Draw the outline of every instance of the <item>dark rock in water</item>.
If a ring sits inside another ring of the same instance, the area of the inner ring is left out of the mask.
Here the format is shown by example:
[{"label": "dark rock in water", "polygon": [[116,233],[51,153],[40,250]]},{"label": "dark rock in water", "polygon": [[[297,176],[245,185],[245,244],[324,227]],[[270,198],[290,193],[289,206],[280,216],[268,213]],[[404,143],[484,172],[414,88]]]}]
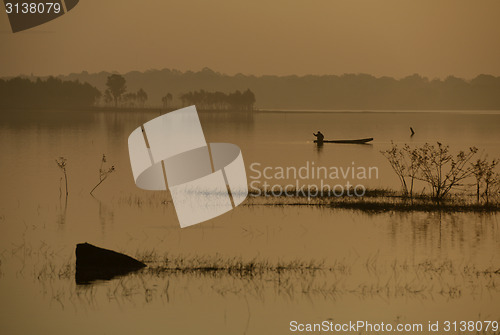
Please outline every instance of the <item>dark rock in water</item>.
[{"label": "dark rock in water", "polygon": [[110,250],[97,247],[88,243],[82,243],[76,245],[76,271],[75,280],[77,284],[89,284],[96,280],[109,280],[118,276],[122,276],[146,267],[145,264],[129,256]]}]

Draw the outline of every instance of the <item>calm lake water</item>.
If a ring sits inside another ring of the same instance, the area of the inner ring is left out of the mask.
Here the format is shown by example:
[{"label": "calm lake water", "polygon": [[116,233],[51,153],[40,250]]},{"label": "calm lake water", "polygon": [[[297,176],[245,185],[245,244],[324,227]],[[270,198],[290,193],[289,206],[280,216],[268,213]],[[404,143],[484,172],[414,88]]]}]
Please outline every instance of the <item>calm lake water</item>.
[{"label": "calm lake water", "polygon": [[[329,319],[339,322],[363,320],[384,323],[500,319],[500,275],[493,272],[500,269],[500,227],[496,213],[372,213],[310,206],[258,206],[250,198],[240,207],[208,222],[180,230],[173,206],[165,192],[148,192],[137,189],[133,180],[128,156],[127,139],[133,129],[159,115],[151,112],[81,112],[0,111],[0,185],[0,334],[289,334],[289,321],[318,322]],[[397,179],[380,151],[389,148],[391,143],[416,145],[428,142],[449,144],[453,151],[476,146],[489,158],[500,157],[500,112],[492,111],[400,112],[256,112],[252,114],[222,113],[199,113],[207,142],[230,142],[241,147],[249,179],[255,175],[249,167],[256,162],[262,167],[301,167],[305,165],[348,167],[377,167],[379,177],[361,181],[366,187],[399,188]],[[86,286],[76,286],[74,279],[75,244],[85,242],[137,256],[151,253],[191,259],[207,257],[288,263],[297,260],[323,263],[323,270],[311,273],[298,271],[247,278],[223,275],[140,273]],[[345,145],[325,144],[321,149],[314,146],[312,133],[320,129],[327,139],[375,138],[371,145]],[[116,169],[91,197],[89,192],[99,180],[99,169],[103,153],[107,155],[107,166],[115,165]],[[54,161],[61,156],[67,159],[69,194],[67,204],[60,194],[62,172]],[[410,138],[410,125],[417,133]],[[281,184],[290,180],[272,180]]]}]

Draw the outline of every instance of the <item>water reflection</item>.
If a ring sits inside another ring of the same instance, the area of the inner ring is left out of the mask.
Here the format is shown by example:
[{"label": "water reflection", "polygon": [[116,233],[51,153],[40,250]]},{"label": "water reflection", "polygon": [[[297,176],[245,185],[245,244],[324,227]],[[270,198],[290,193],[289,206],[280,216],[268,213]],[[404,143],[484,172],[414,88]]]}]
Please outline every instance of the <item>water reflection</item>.
[{"label": "water reflection", "polygon": [[114,212],[113,207],[106,205],[106,203],[98,198],[92,195],[92,197],[98,205],[98,212],[99,224],[100,222],[102,236],[106,236],[106,226],[110,224],[112,225],[114,222]]},{"label": "water reflection", "polygon": [[466,255],[470,259],[474,259],[478,264],[482,262],[481,257],[486,262],[491,259],[490,253],[495,253],[500,246],[497,213],[453,213],[438,211],[428,213],[402,212],[395,213],[390,216],[390,228],[388,232],[394,247],[403,247],[405,243],[416,251],[417,255],[449,256],[458,255],[456,256]]},{"label": "water reflection", "polygon": [[316,143],[316,144],[315,148],[319,155],[321,153],[323,149],[324,143],[319,143],[320,142]]},{"label": "water reflection", "polygon": [[[85,312],[89,324],[102,325],[98,332],[117,333],[118,322],[102,323],[102,315],[115,320],[126,318],[140,319],[136,329],[123,328],[124,332],[144,333],[143,324],[180,334],[207,332],[200,324],[210,324],[218,334],[238,334],[248,325],[248,334],[281,333],[293,314],[305,319],[332,318],[349,320],[418,319],[476,319],[479,314],[498,319],[498,291],[500,277],[493,270],[499,269],[500,237],[497,214],[422,212],[383,212],[371,213],[320,206],[243,206],[199,226],[180,230],[171,200],[165,193],[138,191],[131,176],[127,145],[128,134],[139,125],[155,117],[156,113],[119,111],[85,112],[5,112],[0,114],[0,148],[5,158],[0,163],[0,181],[6,192],[0,193],[0,291],[2,316],[14,310],[17,316],[43,314],[47,325],[57,325],[58,329],[43,329],[54,334],[69,333]],[[380,177],[373,186],[397,188],[398,182],[379,151],[395,142],[408,142],[408,114],[388,113],[256,113],[250,114],[199,114],[207,141],[236,143],[241,147],[246,163],[261,162],[263,166],[303,166],[305,161],[315,161],[318,166],[350,166],[354,160],[358,166],[379,166]],[[295,260],[323,262],[324,269],[313,274],[308,271],[269,273],[252,278],[206,274],[138,273],[83,287],[75,286],[74,243],[93,242],[133,256],[155,252],[166,260],[220,256],[222,260],[240,258],[246,266],[256,259],[287,265]],[[418,131],[412,140],[416,143],[439,140],[461,148],[476,145],[493,157],[498,157],[500,137],[497,127],[500,115],[471,114],[455,119],[452,114],[411,113],[412,125]],[[319,124],[340,138],[375,137],[374,145],[343,145],[313,146],[310,132]],[[96,181],[97,159],[105,151],[118,169],[94,199],[88,193]],[[59,196],[60,173],[53,160],[62,155],[68,158],[69,204]],[[12,318],[3,326],[12,332],[37,333],[41,325]],[[61,310],[59,306],[72,306],[71,313]],[[201,321],[192,323],[192,315],[197,315]]]},{"label": "water reflection", "polygon": [[64,226],[66,222],[67,211],[68,205],[68,197],[63,197],[65,198],[60,198],[58,213],[57,222],[60,228]]}]

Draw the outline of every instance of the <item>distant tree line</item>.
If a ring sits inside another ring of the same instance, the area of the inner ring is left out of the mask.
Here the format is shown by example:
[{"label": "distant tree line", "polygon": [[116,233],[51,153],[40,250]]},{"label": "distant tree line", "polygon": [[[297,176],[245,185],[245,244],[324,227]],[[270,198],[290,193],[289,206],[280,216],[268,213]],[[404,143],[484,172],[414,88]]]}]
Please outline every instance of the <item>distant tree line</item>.
[{"label": "distant tree line", "polygon": [[[209,92],[230,92],[236,90],[242,91],[248,88],[259,98],[256,107],[263,109],[338,109],[342,110],[355,109],[413,109],[417,110],[442,109],[500,109],[500,77],[482,74],[472,79],[463,79],[452,76],[442,79],[429,78],[416,74],[399,79],[384,76],[380,77],[364,74],[285,76],[264,75],[258,76],[238,74],[234,75],[226,75],[207,68],[196,72],[191,71],[183,72],[171,69],[151,70],[144,72],[130,72],[123,75],[129,84],[137,88],[141,87],[148,92],[149,100],[159,104],[167,91],[174,97],[166,104],[172,106],[181,104],[179,96],[185,92],[202,89]],[[80,74],[71,74],[67,79],[78,79],[91,83],[104,92],[106,79],[111,73],[105,72],[90,74],[85,72]]]},{"label": "distant tree line", "polygon": [[208,92],[204,90],[192,91],[180,94],[179,97],[183,106],[190,105],[196,105],[199,109],[212,110],[242,110],[249,111],[254,109],[254,105],[256,101],[254,93],[249,88],[242,93],[238,90],[227,94],[219,91],[213,92]]},{"label": "distant tree line", "polygon": [[58,78],[50,77],[44,80],[39,78],[32,80],[25,78],[18,77],[5,80],[0,79],[0,108],[85,108],[94,106],[98,101],[101,95],[100,91],[96,88],[87,83],[82,83],[77,80],[71,81],[64,81]]},{"label": "distant tree line", "polygon": [[[252,109],[255,105],[255,96],[259,96],[258,109],[306,109],[369,110],[386,109],[390,110],[407,109],[422,110],[441,109],[500,109],[500,77],[482,74],[470,80],[450,76],[445,79],[430,79],[416,74],[400,79],[388,77],[376,77],[365,74],[286,76],[256,76],[239,74],[232,76],[219,73],[206,68],[199,72],[170,70],[153,70],[142,73],[135,71],[122,75],[105,72],[90,74],[86,72],[53,78],[32,80],[17,78],[6,80],[0,80],[0,106],[37,107],[87,107],[95,104],[119,107],[144,107],[147,101],[154,101],[153,105],[173,108],[183,105],[194,104],[203,109]],[[100,100],[98,89],[104,92]]]}]

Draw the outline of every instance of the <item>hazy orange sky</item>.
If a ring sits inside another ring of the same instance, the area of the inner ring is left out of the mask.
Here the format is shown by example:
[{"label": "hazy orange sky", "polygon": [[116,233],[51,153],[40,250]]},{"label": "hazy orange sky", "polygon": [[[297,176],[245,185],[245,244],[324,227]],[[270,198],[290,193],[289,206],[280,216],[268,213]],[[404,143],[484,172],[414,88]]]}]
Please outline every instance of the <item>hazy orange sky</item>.
[{"label": "hazy orange sky", "polygon": [[205,67],[228,74],[238,73],[262,75],[367,73],[378,76],[387,75],[399,78],[416,72],[431,78],[452,75],[469,78],[481,73],[500,75],[500,0],[462,0],[357,0],[255,0],[251,1],[185,0],[176,1],[162,0],[141,1],[133,0],[81,0],[77,7],[65,15],[51,22],[24,32],[12,34],[4,11],[0,15],[0,76],[23,74],[46,75],[66,74],[73,72],[126,71],[168,68],[183,70],[199,70]]}]

